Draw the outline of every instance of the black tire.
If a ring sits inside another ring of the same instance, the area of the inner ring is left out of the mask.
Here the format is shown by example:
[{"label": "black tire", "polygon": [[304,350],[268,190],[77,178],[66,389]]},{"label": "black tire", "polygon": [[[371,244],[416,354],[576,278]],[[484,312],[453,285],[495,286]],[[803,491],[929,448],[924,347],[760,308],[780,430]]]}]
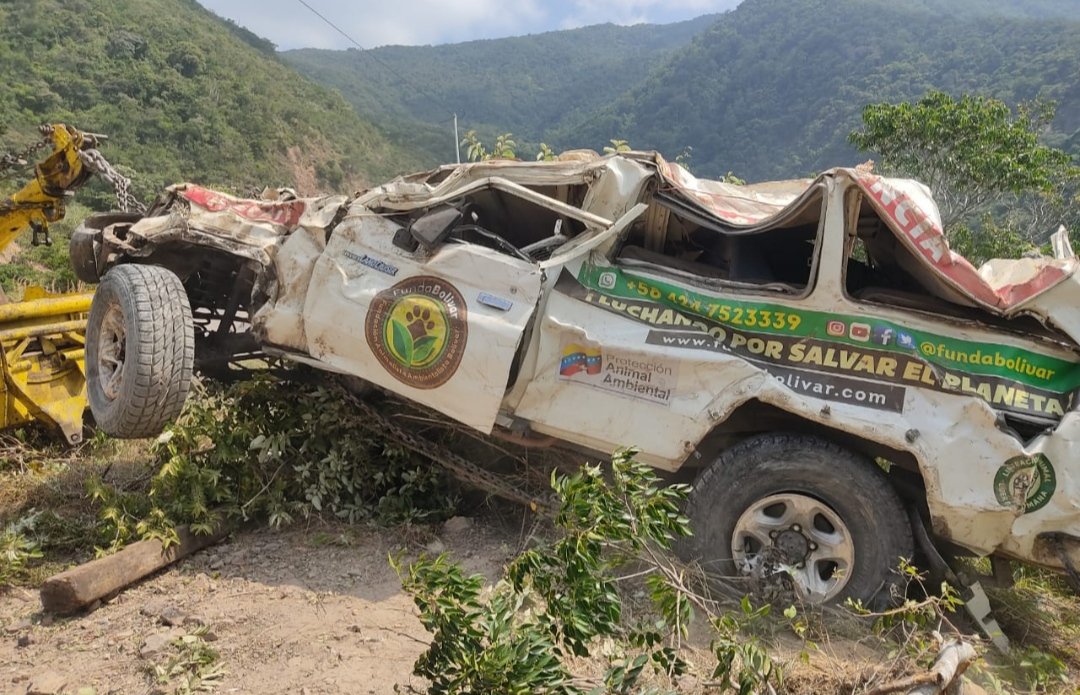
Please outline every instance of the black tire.
[{"label": "black tire", "polygon": [[[884,473],[873,461],[816,436],[789,434],[768,434],[752,437],[727,450],[699,476],[688,498],[687,511],[695,534],[681,550],[686,557],[701,563],[708,572],[730,577],[745,572],[734,560],[733,539],[737,526],[744,541],[738,553],[745,557],[757,555],[752,534],[741,534],[764,515],[777,514],[766,523],[787,524],[785,500],[806,501],[810,506],[820,501],[841,523],[838,532],[822,514],[811,513],[816,527],[798,537],[786,529],[773,532],[772,553],[789,563],[802,556],[806,574],[833,577],[830,590],[809,601],[832,603],[853,597],[874,608],[888,604],[895,593],[891,590],[901,582],[896,570],[901,557],[910,559],[914,550],[910,525],[899,498]],[[844,547],[852,552],[851,566],[840,573],[828,570],[840,563],[816,559],[818,532],[824,537],[848,539]],[[765,500],[782,500],[769,505]]]},{"label": "black tire", "polygon": [[110,436],[121,438],[141,438],[154,436],[179,415],[190,388],[194,359],[194,326],[187,294],[179,278],[166,268],[146,265],[120,265],[108,271],[96,291],[89,314],[86,344],[87,391],[89,403],[98,427]]},{"label": "black tire", "polygon": [[96,236],[79,228],[73,232],[69,241],[69,260],[76,276],[81,281],[87,283],[97,283],[100,279],[97,271],[95,242]]}]

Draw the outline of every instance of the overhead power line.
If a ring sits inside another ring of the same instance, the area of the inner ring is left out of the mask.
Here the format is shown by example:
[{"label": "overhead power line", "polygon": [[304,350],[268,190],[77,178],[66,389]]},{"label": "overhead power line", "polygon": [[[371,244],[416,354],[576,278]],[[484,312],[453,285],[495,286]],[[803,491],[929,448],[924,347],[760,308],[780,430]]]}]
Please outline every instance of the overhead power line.
[{"label": "overhead power line", "polygon": [[365,56],[376,62],[402,82],[426,98],[437,107],[440,107],[449,113],[453,113],[454,109],[450,108],[445,101],[432,95],[410,80],[406,78],[386,62],[376,56],[371,50],[364,47],[347,32],[313,7],[305,0],[296,0],[356,47]]}]

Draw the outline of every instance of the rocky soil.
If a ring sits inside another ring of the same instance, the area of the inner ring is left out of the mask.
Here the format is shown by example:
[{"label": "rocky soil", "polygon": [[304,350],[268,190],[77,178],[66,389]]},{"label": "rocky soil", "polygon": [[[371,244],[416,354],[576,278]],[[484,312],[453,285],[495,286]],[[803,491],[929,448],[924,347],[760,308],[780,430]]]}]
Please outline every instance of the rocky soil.
[{"label": "rocky soil", "polygon": [[387,559],[391,554],[450,551],[470,571],[494,577],[520,544],[519,520],[454,518],[436,530],[410,528],[386,530],[339,526],[322,526],[278,532],[267,530],[239,533],[220,545],[189,558],[77,616],[57,619],[41,614],[36,591],[15,588],[0,596],[0,693],[87,694],[174,693],[176,682],[159,683],[151,674],[154,664],[167,665],[177,652],[174,639],[202,632],[204,642],[219,653],[218,663],[225,673],[213,688],[216,693],[300,693],[307,694],[407,692],[424,684],[411,674],[413,662],[427,645],[427,636]]}]

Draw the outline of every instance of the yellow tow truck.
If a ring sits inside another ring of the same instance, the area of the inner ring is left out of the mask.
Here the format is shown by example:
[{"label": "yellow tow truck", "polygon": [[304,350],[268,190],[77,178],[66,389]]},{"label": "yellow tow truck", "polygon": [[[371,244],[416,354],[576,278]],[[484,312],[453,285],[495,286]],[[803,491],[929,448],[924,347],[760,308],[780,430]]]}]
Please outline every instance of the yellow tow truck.
[{"label": "yellow tow truck", "polygon": [[[40,287],[26,287],[21,301],[9,303],[0,291],[0,430],[38,421],[61,433],[69,445],[82,442],[86,391],[84,362],[86,318],[93,292],[54,294]],[[32,244],[50,244],[49,224],[65,217],[65,201],[96,172],[114,184],[122,208],[131,202],[127,179],[119,175],[96,149],[105,136],[84,132],[63,124],[41,125],[42,140],[18,154],[0,155],[0,178],[24,165],[39,150],[52,146],[51,154],[34,167],[34,178],[12,195],[0,198],[0,253],[27,229],[32,230]]]}]

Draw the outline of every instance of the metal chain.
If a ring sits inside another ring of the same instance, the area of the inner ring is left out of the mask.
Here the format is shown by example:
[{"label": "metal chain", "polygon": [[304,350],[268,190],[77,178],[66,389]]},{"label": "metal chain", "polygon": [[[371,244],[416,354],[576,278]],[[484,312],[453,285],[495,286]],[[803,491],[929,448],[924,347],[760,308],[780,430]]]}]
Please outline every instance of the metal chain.
[{"label": "metal chain", "polygon": [[0,178],[5,178],[15,171],[23,168],[32,164],[34,159],[33,155],[40,150],[50,145],[50,141],[47,137],[51,134],[51,130],[46,131],[42,130],[43,139],[35,143],[28,146],[21,151],[17,152],[11,152],[0,155]]},{"label": "metal chain", "polygon": [[[144,213],[146,208],[130,193],[130,180],[118,172],[97,149],[89,148],[77,152],[84,167],[98,174],[113,185],[118,206],[121,211]],[[54,130],[53,126],[46,124],[38,127],[42,139],[18,152],[11,152],[0,155],[0,179],[8,177],[12,172],[32,164],[38,151],[50,145]]]},{"label": "metal chain", "polygon": [[419,436],[395,423],[364,400],[351,393],[347,395],[366,418],[368,428],[381,435],[390,437],[406,448],[437,463],[461,481],[500,497],[529,506],[534,511],[546,514],[552,513],[554,508],[550,500],[539,498],[513,485],[504,477],[487,470],[429,439]]},{"label": "metal chain", "polygon": [[134,198],[130,191],[130,180],[118,172],[114,168],[97,149],[79,150],[79,157],[85,167],[99,175],[114,186],[116,199],[119,210],[126,212],[133,212],[144,213],[146,209],[144,205]]}]

